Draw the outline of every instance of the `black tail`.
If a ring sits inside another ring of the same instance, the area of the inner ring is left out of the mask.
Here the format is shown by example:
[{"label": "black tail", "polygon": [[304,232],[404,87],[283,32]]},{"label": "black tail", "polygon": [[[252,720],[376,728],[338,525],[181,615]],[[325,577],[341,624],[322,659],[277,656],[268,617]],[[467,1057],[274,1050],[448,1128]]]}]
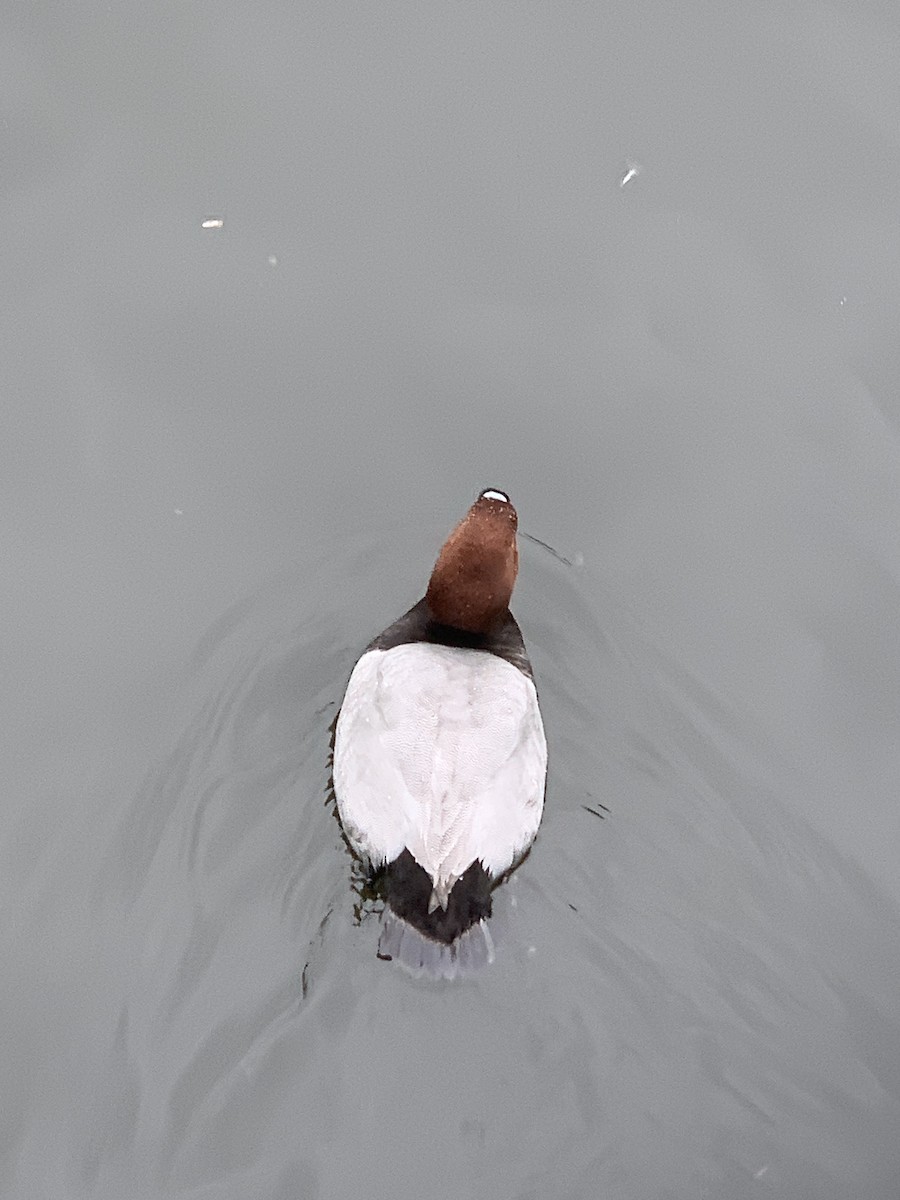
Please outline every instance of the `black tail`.
[{"label": "black tail", "polygon": [[491,913],[491,893],[494,882],[479,862],[472,864],[450,890],[446,910],[439,906],[428,912],[434,884],[428,873],[417,863],[407,849],[386,868],[384,880],[386,905],[382,934],[379,943],[379,956],[396,959],[413,972],[439,978],[450,978],[493,961],[493,947],[486,923]]}]

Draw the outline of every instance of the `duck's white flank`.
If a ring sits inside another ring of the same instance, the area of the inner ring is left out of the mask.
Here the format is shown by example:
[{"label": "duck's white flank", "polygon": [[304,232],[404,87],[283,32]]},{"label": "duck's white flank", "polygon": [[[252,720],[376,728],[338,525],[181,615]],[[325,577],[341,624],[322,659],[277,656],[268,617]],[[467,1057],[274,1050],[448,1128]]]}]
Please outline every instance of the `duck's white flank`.
[{"label": "duck's white flank", "polygon": [[393,861],[406,848],[433,879],[436,897],[443,900],[457,878],[477,859],[492,877],[499,877],[520,858],[535,838],[542,814],[547,755],[545,736],[533,681],[508,662],[489,652],[424,643],[415,643],[364,653],[351,674],[336,730],[333,778],[342,825],[356,851],[376,865]]}]

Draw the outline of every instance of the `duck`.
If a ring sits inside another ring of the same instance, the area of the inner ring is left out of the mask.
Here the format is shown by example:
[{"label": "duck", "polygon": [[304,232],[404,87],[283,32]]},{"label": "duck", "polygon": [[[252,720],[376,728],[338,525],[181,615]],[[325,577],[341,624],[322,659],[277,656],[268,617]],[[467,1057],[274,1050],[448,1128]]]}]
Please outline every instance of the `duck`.
[{"label": "duck", "polygon": [[547,744],[534,676],[522,633],[509,607],[518,572],[517,513],[507,493],[491,487],[482,491],[441,547],[423,598],[373,639],[352,669],[335,726],[333,782],[338,815],[349,845],[369,872],[380,879],[384,903],[377,956],[396,961],[413,975],[445,980],[472,973],[495,960],[489,925],[493,892],[525,858],[537,834],[543,813],[547,772]]}]

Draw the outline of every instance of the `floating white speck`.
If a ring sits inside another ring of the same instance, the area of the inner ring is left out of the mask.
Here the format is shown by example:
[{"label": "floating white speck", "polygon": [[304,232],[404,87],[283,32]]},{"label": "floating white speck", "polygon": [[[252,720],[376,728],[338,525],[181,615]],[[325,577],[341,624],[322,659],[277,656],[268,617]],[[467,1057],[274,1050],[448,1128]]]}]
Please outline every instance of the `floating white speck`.
[{"label": "floating white speck", "polygon": [[620,189],[628,183],[640,173],[642,169],[641,165],[635,162],[628,161],[627,165],[627,169],[626,173],[620,182]]},{"label": "floating white speck", "polygon": [[847,302],[847,296],[845,295],[846,296],[842,296],[839,302],[839,306],[844,307]]},{"label": "floating white speck", "polygon": [[179,516],[183,515],[183,510],[178,508],[176,508],[173,510],[175,514]]},{"label": "floating white speck", "polygon": [[273,267],[278,266],[278,261],[277,256],[273,255],[269,255],[267,260],[269,265]]},{"label": "floating white speck", "polygon": [[767,1172],[770,1166],[765,1165],[754,1173],[754,1179],[761,1179]]},{"label": "floating white speck", "polygon": [[536,955],[537,950],[536,946],[529,946],[527,952],[530,957]]},{"label": "floating white speck", "polygon": [[201,223],[201,228],[206,229],[221,229],[224,225],[224,217],[206,217]]}]

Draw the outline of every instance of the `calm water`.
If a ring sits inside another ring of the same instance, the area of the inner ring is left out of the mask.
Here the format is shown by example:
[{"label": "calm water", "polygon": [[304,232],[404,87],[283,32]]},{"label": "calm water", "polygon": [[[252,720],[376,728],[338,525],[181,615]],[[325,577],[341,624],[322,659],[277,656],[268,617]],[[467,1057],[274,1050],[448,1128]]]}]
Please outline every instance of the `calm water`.
[{"label": "calm water", "polygon": [[[6,354],[1,521],[4,548],[0,907],[0,1194],[13,1200],[332,1200],[494,1195],[498,1200],[895,1199],[900,1193],[900,870],[900,738],[900,451],[896,335],[900,305],[898,13],[888,5],[849,3],[755,12],[696,4],[483,8],[179,5],[161,2],[3,16],[5,227],[0,313]],[[534,661],[552,756],[545,822],[532,855],[496,899],[494,968],[461,986],[428,987],[375,959],[376,918],[356,919],[349,863],[328,799],[329,729],[352,663],[369,638],[420,596],[441,539],[483,486],[508,488],[524,528],[570,561],[526,540],[514,607]]]}]

